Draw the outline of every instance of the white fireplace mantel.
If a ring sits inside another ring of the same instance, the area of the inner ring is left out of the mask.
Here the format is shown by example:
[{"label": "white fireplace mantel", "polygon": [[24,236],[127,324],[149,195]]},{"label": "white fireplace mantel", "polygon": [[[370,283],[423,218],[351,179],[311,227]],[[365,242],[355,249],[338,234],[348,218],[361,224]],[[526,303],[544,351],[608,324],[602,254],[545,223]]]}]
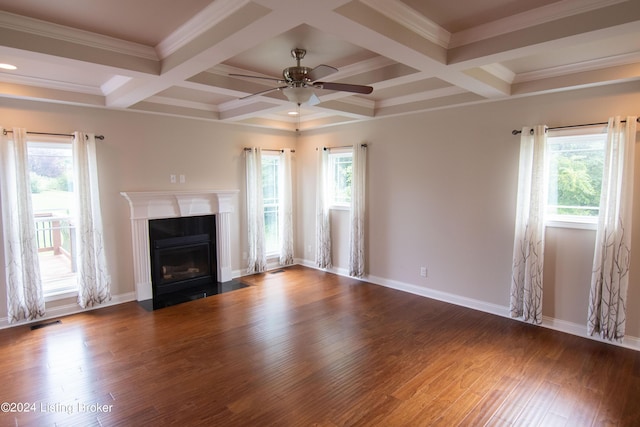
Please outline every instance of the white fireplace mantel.
[{"label": "white fireplace mantel", "polygon": [[120,194],[129,202],[132,233],[133,257],[134,265],[134,277],[136,289],[136,297],[138,301],[152,299],[149,230],[149,220],[154,219],[204,215],[216,215],[216,238],[217,276],[219,282],[226,282],[232,279],[230,224],[230,217],[234,210],[233,198],[238,194],[239,190],[195,190],[187,191],[120,192]]}]

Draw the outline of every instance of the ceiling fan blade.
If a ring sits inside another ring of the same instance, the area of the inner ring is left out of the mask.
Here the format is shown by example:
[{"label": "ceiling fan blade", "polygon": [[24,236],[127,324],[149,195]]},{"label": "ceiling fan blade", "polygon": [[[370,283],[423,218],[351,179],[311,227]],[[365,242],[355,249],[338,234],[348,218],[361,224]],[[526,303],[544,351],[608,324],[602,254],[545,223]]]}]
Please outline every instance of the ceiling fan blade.
[{"label": "ceiling fan blade", "polygon": [[285,81],[281,79],[268,77],[258,76],[247,75],[231,73],[227,75],[235,77],[241,77],[258,79],[262,79],[266,80],[275,81],[279,83],[285,83]]},{"label": "ceiling fan blade", "polygon": [[320,102],[320,100],[314,92],[307,103],[309,106],[313,106],[319,104]]},{"label": "ceiling fan blade", "polygon": [[272,88],[257,92],[243,97],[239,98],[241,100],[249,98],[254,96],[263,95],[270,92],[274,91],[281,90],[288,87],[289,86],[282,86],[280,87]]},{"label": "ceiling fan blade", "polygon": [[357,93],[364,94],[369,94],[373,92],[373,87],[360,85],[348,84],[329,82],[314,82],[313,85],[314,87],[323,89],[341,91]]},{"label": "ceiling fan blade", "polygon": [[308,79],[311,81],[315,81],[319,79],[323,78],[338,71],[338,69],[334,67],[322,64],[321,64],[311,70],[307,75]]}]

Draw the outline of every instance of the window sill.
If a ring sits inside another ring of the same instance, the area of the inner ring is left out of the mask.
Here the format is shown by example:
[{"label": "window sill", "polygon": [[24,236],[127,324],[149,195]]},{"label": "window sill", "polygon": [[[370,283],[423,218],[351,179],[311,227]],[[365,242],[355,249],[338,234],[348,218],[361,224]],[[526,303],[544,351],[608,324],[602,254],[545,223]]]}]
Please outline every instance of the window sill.
[{"label": "window sill", "polygon": [[595,222],[575,220],[559,219],[552,219],[545,221],[545,227],[558,228],[577,229],[590,230],[597,230],[597,223]]},{"label": "window sill", "polygon": [[344,205],[333,205],[328,208],[331,210],[348,211],[350,210],[350,206]]},{"label": "window sill", "polygon": [[50,302],[64,299],[73,298],[77,298],[78,294],[77,290],[63,290],[61,291],[53,292],[45,294],[44,298],[46,302]]}]

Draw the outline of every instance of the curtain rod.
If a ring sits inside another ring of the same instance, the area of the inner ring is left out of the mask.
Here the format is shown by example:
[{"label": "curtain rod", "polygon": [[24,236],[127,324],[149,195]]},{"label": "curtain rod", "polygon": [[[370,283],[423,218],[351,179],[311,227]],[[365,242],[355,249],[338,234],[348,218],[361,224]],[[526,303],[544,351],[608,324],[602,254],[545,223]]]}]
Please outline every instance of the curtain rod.
[{"label": "curtain rod", "polygon": [[[563,126],[551,127],[547,128],[547,130],[551,130],[564,129],[570,128],[585,127],[603,125],[608,125],[608,122],[600,122],[596,123],[583,124],[571,125]],[[521,134],[522,130],[513,130],[511,135],[516,135]],[[639,116],[636,120],[639,124],[640,122],[640,117]],[[621,123],[626,123],[626,120],[622,120]]]},{"label": "curtain rod", "polygon": [[[262,149],[262,151],[283,152],[284,152],[284,149]],[[245,146],[244,151],[252,151],[253,149],[254,148],[246,147]],[[293,149],[290,150],[292,151],[290,152],[295,153],[295,150]]]},{"label": "curtain rod", "polygon": [[[348,145],[344,146],[326,147],[322,147],[323,150],[326,151],[333,149],[351,148],[354,146]],[[360,147],[365,148],[367,148],[368,145],[365,143],[361,144],[360,143]],[[318,148],[315,149],[318,150]]]},{"label": "curtain rod", "polygon": [[[72,134],[57,133],[43,132],[28,131],[25,133],[30,134],[38,135],[59,136],[70,137],[74,137],[74,135]],[[95,139],[104,140],[105,137],[102,135],[95,135]],[[13,131],[11,130],[5,129],[4,128],[3,133],[5,135],[9,133],[13,133]]]}]

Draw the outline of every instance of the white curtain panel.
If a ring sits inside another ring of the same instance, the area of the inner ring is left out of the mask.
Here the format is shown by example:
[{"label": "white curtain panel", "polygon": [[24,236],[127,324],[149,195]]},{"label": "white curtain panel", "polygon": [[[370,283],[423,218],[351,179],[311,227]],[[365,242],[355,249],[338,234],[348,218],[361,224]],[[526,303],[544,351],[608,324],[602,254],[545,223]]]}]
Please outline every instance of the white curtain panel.
[{"label": "white curtain panel", "polygon": [[7,297],[8,319],[10,324],[24,319],[31,320],[44,316],[45,308],[39,265],[35,226],[30,194],[31,194],[28,163],[26,133],[24,129],[14,128],[11,136],[7,135],[0,128],[0,185],[2,212]]},{"label": "white curtain panel", "polygon": [[266,256],[264,244],[265,237],[264,224],[263,190],[262,181],[262,165],[261,161],[262,151],[260,148],[253,148],[250,150],[245,150],[246,164],[247,208],[248,258],[247,273],[250,274],[266,271]]},{"label": "white curtain panel", "polygon": [[294,263],[293,244],[293,218],[292,195],[292,154],[290,149],[283,149],[280,155],[279,181],[280,197],[280,204],[278,212],[279,218],[280,251],[279,262],[280,265],[290,265]]},{"label": "white curtain panel", "polygon": [[539,125],[533,128],[526,127],[522,129],[521,138],[515,236],[514,241],[510,303],[510,313],[512,317],[521,318],[525,321],[535,324],[540,324],[542,319],[543,272],[544,250],[544,235],[545,231],[544,218],[547,185],[545,177],[546,126]]},{"label": "white curtain panel", "polygon": [[351,228],[350,241],[349,264],[349,275],[356,277],[363,277],[365,273],[365,209],[366,163],[367,149],[365,144],[357,144],[353,147],[352,170],[351,197],[350,222]]},{"label": "white curtain panel", "polygon": [[326,269],[332,267],[331,250],[330,216],[329,207],[328,186],[328,150],[319,147],[317,162],[316,217],[316,265],[320,268]]},{"label": "white curtain panel", "polygon": [[76,218],[76,239],[78,251],[77,260],[78,303],[82,308],[91,307],[102,303],[111,300],[111,280],[107,265],[105,250],[102,217],[101,213],[95,135],[81,132],[75,132],[72,147],[74,166],[74,178]]},{"label": "white curtain panel", "polygon": [[620,117],[609,118],[598,225],[593,266],[588,314],[588,331],[589,335],[598,334],[603,338],[612,341],[621,341],[625,334],[627,289],[629,279],[634,172],[634,157],[636,134],[636,117],[628,117],[622,121]]}]

